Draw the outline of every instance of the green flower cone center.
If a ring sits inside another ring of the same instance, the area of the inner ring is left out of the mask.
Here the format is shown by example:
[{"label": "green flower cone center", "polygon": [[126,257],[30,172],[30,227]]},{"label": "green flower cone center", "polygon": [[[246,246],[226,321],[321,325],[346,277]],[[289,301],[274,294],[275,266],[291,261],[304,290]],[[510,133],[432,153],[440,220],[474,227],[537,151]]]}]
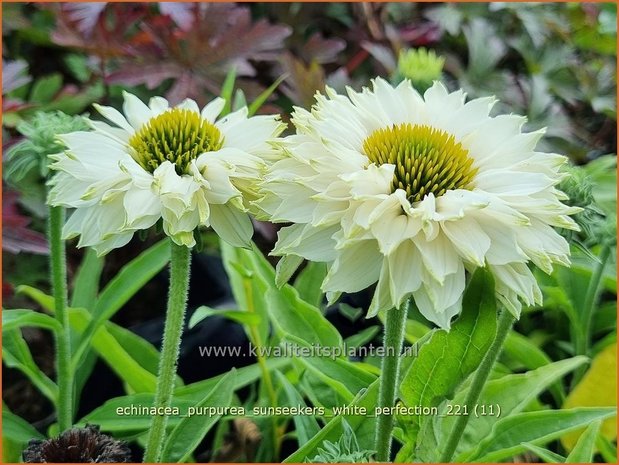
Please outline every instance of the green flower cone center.
[{"label": "green flower cone center", "polygon": [[129,146],[133,149],[132,156],[147,171],[152,172],[161,164],[167,160],[174,164],[176,171],[179,175],[188,173],[190,162],[203,153],[220,149],[223,144],[223,136],[217,127],[201,118],[199,114],[190,110],[174,108],[159,115],[145,123],[129,140]]},{"label": "green flower cone center", "polygon": [[396,165],[391,190],[404,189],[411,203],[423,200],[426,195],[432,192],[436,198],[442,195],[448,190],[461,189],[471,189],[472,181],[477,171],[473,166],[473,159],[468,156],[468,151],[450,135],[446,132],[426,125],[413,125],[408,122],[386,128],[376,130],[363,141],[363,151],[370,161],[378,165],[387,164]]}]

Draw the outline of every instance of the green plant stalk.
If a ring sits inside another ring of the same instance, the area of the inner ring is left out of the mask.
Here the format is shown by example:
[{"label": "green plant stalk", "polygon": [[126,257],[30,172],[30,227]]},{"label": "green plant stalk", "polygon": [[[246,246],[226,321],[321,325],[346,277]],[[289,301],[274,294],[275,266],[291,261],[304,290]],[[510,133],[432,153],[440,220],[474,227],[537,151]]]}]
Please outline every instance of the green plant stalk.
[{"label": "green plant stalk", "polygon": [[[583,308],[582,332],[575,342],[575,355],[588,355],[590,344],[594,310],[599,298],[604,270],[610,257],[612,248],[611,244],[604,244],[600,252],[599,261],[590,279],[585,296]],[[574,385],[582,378],[587,366],[577,368],[572,384]]]},{"label": "green plant stalk", "polygon": [[[256,325],[250,324],[248,326],[252,342],[257,348],[256,354],[261,372],[265,388],[269,397],[270,404],[273,408],[278,407],[277,396],[269,369],[266,363],[266,359],[261,349],[264,345],[258,329]],[[280,453],[282,439],[278,428],[277,417],[273,417],[273,421],[272,426],[273,430],[274,452],[274,457],[276,461]],[[247,311],[252,313],[256,311],[253,304],[253,292],[251,279],[247,278],[243,279],[247,303]]]},{"label": "green plant stalk", "polygon": [[502,349],[504,343],[515,320],[513,316],[508,310],[504,309],[501,313],[499,319],[495,338],[481,362],[478,369],[473,376],[472,382],[465,400],[465,411],[470,414],[458,416],[452,430],[449,435],[441,456],[438,462],[449,463],[465,430],[466,426],[477,402],[493,367]]},{"label": "green plant stalk", "polygon": [[[389,408],[394,406],[398,387],[401,354],[403,345],[408,310],[410,301],[408,299],[401,307],[389,310],[386,315],[384,338],[384,353],[381,366],[381,374],[379,384],[379,391],[378,408]],[[377,462],[386,462],[390,461],[390,456],[394,419],[392,415],[378,415],[377,420],[375,442],[376,458]]]},{"label": "green plant stalk", "polygon": [[[179,246],[170,239],[171,249],[170,272],[170,279],[166,318],[165,322],[154,407],[167,407],[171,405],[176,374],[188,294],[190,265],[190,249],[184,246]],[[155,463],[160,461],[162,449],[164,444],[167,416],[163,415],[153,416],[153,418],[145,450],[144,463]]]},{"label": "green plant stalk", "polygon": [[65,207],[49,206],[48,235],[50,247],[50,267],[52,291],[54,297],[55,313],[56,318],[62,327],[56,334],[56,368],[58,389],[57,408],[57,415],[58,425],[61,432],[71,428],[73,419],[73,378],[71,370],[71,340],[69,318],[67,304],[66,251],[65,243],[62,237],[62,231],[65,219]]}]

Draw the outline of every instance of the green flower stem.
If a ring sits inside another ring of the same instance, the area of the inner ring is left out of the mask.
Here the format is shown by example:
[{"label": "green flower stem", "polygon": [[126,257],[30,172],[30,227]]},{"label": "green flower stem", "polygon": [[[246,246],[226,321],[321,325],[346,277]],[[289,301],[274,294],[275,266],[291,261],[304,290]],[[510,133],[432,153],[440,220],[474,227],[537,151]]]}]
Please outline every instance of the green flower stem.
[{"label": "green flower stem", "polygon": [[71,428],[73,419],[73,377],[71,373],[71,345],[69,317],[67,307],[66,249],[62,236],[62,230],[65,219],[65,207],[59,207],[49,206],[48,235],[50,247],[50,263],[51,281],[55,307],[55,316],[62,327],[56,336],[56,368],[58,389],[57,410],[58,427],[61,432]]},{"label": "green flower stem", "polygon": [[[382,408],[394,406],[397,393],[401,354],[403,345],[409,303],[408,299],[401,307],[389,310],[386,315],[384,339],[384,355],[382,360],[380,381],[378,406]],[[377,462],[389,462],[394,420],[393,415],[378,415],[377,420],[377,426],[375,440],[376,458]]]},{"label": "green flower stem", "polygon": [[[154,407],[167,407],[171,405],[182,334],[188,294],[190,263],[190,249],[184,246],[180,246],[171,241],[170,282],[167,309],[163,338]],[[167,419],[165,415],[153,417],[144,456],[144,463],[154,463],[159,462],[164,442]]]},{"label": "green flower stem", "polygon": [[[591,331],[595,307],[598,302],[604,270],[610,257],[612,249],[612,245],[604,244],[600,252],[599,261],[592,275],[585,295],[583,309],[583,323],[581,335],[576,340],[576,345],[575,349],[576,355],[588,355],[590,347],[591,335]],[[581,378],[586,370],[586,366],[577,368],[573,381],[574,386]]]},{"label": "green flower stem", "polygon": [[[250,324],[249,329],[250,335],[252,342],[259,350],[256,351],[258,362],[265,388],[267,392],[271,406],[275,408],[278,406],[277,396],[269,369],[266,363],[266,359],[261,348],[264,344],[260,335],[260,331],[256,325]],[[272,417],[274,453],[274,459],[277,461],[280,454],[282,439],[278,426],[277,416]],[[246,296],[247,308],[247,312],[255,312],[254,304],[252,283],[250,278],[244,278],[244,288]]]},{"label": "green flower stem", "polygon": [[474,411],[474,407],[478,400],[491,371],[502,349],[504,343],[515,320],[513,316],[508,310],[504,309],[499,318],[496,336],[475,373],[465,401],[466,411],[469,415],[458,416],[453,428],[449,435],[448,439],[439,462],[446,463],[450,462],[469,420],[470,413]]}]

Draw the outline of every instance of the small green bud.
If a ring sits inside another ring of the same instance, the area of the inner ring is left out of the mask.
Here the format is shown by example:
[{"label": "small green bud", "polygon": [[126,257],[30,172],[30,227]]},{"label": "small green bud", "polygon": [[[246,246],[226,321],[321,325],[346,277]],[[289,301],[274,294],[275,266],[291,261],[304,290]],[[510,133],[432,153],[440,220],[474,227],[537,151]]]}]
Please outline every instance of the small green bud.
[{"label": "small green bud", "polygon": [[77,131],[84,131],[89,130],[89,126],[84,118],[80,116],[71,116],[59,111],[52,112],[37,112],[30,121],[23,121],[17,126],[17,130],[26,138],[13,146],[7,153],[5,161],[4,178],[11,183],[18,183],[32,170],[38,167],[39,176],[46,177],[48,173],[48,156],[63,151],[64,147],[57,138],[57,135]]},{"label": "small green bud", "polygon": [[431,86],[432,82],[441,78],[442,70],[445,62],[445,58],[441,56],[437,56],[435,52],[422,47],[421,48],[404,50],[400,51],[397,68],[398,74],[403,78],[410,79],[416,88],[423,91]]},{"label": "small green bud", "polygon": [[566,176],[557,187],[566,194],[569,198],[565,203],[570,206],[579,207],[583,210],[573,215],[572,218],[582,230],[578,233],[571,231],[564,231],[563,235],[568,239],[588,248],[597,244],[608,243],[616,241],[616,217],[607,216],[598,206],[595,201],[594,190],[595,186],[586,170],[577,166],[570,166],[565,169]]}]

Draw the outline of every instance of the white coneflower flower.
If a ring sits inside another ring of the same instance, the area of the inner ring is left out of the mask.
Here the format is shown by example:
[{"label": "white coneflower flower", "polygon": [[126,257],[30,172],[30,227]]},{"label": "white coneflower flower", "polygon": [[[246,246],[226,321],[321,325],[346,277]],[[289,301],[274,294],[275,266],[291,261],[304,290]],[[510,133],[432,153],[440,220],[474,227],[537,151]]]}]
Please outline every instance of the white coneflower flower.
[{"label": "white coneflower flower", "polygon": [[223,239],[236,246],[248,244],[254,230],[246,212],[247,199],[255,198],[254,186],[266,159],[274,155],[270,141],[281,133],[283,126],[274,115],[249,117],[246,107],[217,120],[225,102],[220,98],[215,99],[201,111],[193,100],[186,100],[172,109],[162,97],[151,98],[148,106],[133,95],[124,92],[124,115],[112,107],[96,106],[97,110],[117,127],[96,121],[90,121],[94,131],[64,134],[58,137],[67,147],[66,152],[51,157],[55,162],[49,166],[59,172],[52,178],[49,199],[50,204],[76,208],[64,228],[65,238],[81,235],[78,246],[90,246],[102,254],[127,243],[136,231],[150,227],[162,217],[164,230],[177,244],[192,247],[195,243],[193,232],[200,225],[211,226]]},{"label": "white coneflower flower", "polygon": [[372,90],[366,89],[359,93],[348,89],[348,98],[328,89],[325,96],[319,94],[311,113],[297,107],[292,118],[298,132],[282,142],[282,157],[269,168],[259,205],[271,221],[296,223],[281,229],[275,255],[294,255],[330,264],[322,290],[334,293],[359,291],[379,281],[368,315],[374,315],[381,310],[401,306],[410,294],[424,317],[448,329],[451,318],[460,311],[465,282],[465,270],[487,265],[495,276],[497,297],[515,316],[521,311],[521,302],[530,305],[541,302],[541,292],[526,262],[531,261],[549,273],[553,263],[569,264],[569,244],[551,227],[578,228],[568,216],[577,210],[559,202],[566,197],[554,187],[561,180],[560,167],[566,160],[563,156],[534,151],[543,132],[521,133],[524,117],[512,115],[489,117],[494,98],[477,99],[466,103],[464,91],[450,93],[437,82],[421,97],[407,80],[394,88],[383,79],[375,79]]}]

